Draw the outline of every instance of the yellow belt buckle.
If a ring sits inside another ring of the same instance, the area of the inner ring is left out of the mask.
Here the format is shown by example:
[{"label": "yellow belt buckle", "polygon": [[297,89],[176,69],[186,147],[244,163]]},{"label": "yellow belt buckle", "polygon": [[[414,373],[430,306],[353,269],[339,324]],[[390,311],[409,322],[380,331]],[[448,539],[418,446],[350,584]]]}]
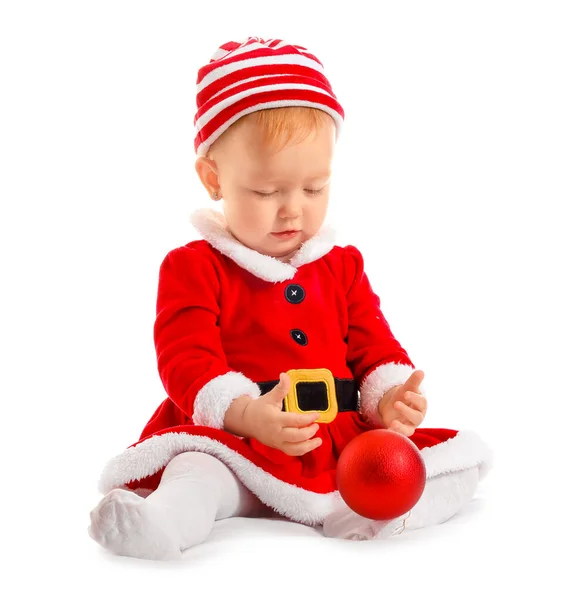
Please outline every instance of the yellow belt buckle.
[{"label": "yellow belt buckle", "polygon": [[[299,413],[318,412],[320,415],[316,422],[327,423],[333,421],[338,413],[338,408],[334,378],[330,370],[323,368],[318,369],[292,369],[287,372],[291,380],[291,386],[285,400],[285,407],[286,411]],[[328,405],[326,410],[305,410],[301,409],[298,403],[297,389],[297,384],[303,382],[323,382],[326,386],[327,399]]]}]

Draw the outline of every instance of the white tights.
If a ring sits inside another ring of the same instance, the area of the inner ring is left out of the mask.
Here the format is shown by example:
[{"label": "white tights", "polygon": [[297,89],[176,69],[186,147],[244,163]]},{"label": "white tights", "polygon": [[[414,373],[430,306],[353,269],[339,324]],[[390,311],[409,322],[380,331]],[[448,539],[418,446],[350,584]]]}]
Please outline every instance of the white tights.
[{"label": "white tights", "polygon": [[88,530],[91,537],[101,545],[116,554],[141,558],[169,560],[179,558],[183,550],[204,541],[212,530],[215,521],[231,517],[253,517],[265,515],[270,512],[250,490],[244,486],[225,464],[211,455],[200,452],[185,452],[176,456],[167,464],[158,487],[145,499],[131,491],[120,489],[112,489],[90,513],[91,525]]},{"label": "white tights", "polygon": [[[145,499],[128,490],[112,489],[90,513],[91,525],[88,530],[91,537],[104,547],[116,554],[141,558],[166,560],[179,558],[182,551],[204,541],[212,530],[215,521],[231,517],[268,517],[277,515],[245,487],[225,464],[211,455],[200,452],[185,452],[176,456],[166,465],[159,487]],[[359,540],[380,539],[400,534],[404,529],[410,530],[442,523],[450,518],[472,499],[479,480],[478,466],[461,471],[444,474],[428,480],[421,498],[405,520],[401,518],[389,521],[374,521],[359,516],[344,505],[327,516],[323,524],[323,534],[328,537]]]}]

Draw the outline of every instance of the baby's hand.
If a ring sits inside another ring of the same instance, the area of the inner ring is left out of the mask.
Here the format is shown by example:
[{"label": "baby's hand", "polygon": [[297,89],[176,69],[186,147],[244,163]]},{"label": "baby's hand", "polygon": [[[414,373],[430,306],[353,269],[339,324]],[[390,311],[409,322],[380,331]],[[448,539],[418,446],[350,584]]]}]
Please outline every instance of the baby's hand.
[{"label": "baby's hand", "polygon": [[390,429],[410,437],[423,420],[427,411],[427,400],[420,392],[419,386],[424,378],[424,373],[420,370],[415,370],[404,384],[397,386],[391,390],[391,393],[387,400],[379,403],[379,412],[384,426]]},{"label": "baby's hand", "polygon": [[281,450],[290,456],[301,456],[321,445],[323,439],[319,438],[311,439],[319,429],[319,425],[313,422],[321,416],[316,412],[302,414],[282,411],[282,403],[290,388],[290,377],[285,373],[281,373],[278,384],[266,394],[249,402],[245,408],[243,415],[245,426],[250,435],[267,446]]}]

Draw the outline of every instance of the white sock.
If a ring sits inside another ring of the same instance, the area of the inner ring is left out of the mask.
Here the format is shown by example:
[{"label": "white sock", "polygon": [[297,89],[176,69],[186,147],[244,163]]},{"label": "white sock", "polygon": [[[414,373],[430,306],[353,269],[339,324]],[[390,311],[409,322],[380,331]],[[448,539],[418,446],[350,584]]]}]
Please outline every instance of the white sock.
[{"label": "white sock", "polygon": [[382,539],[399,535],[403,532],[439,524],[445,522],[461,510],[473,497],[479,481],[479,472],[477,466],[465,470],[442,474],[427,480],[422,495],[417,503],[409,512],[402,516],[391,520],[372,520],[361,516],[353,511],[345,504],[326,517],[323,526],[323,534],[328,537],[356,540]]},{"label": "white sock", "polygon": [[179,558],[182,551],[205,540],[211,531],[215,520],[238,516],[256,516],[264,510],[264,505],[244,486],[227,466],[215,457],[201,452],[184,452],[173,458],[166,466],[159,487],[145,499],[129,490],[117,489],[111,490],[90,513],[91,525],[88,530],[91,537],[101,545],[116,554],[141,558],[164,560]]}]

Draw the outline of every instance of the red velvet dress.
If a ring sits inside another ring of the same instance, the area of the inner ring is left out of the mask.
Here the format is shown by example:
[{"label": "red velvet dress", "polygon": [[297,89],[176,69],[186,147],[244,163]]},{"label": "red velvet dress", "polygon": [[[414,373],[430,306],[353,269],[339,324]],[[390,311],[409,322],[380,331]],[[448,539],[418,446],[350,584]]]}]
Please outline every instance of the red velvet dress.
[{"label": "red velvet dress", "polygon": [[[338,457],[348,442],[361,433],[382,426],[376,411],[378,399],[391,387],[405,382],[416,367],[391,331],[365,273],[363,257],[355,246],[335,246],[330,228],[325,228],[308,242],[288,264],[248,249],[230,235],[216,211],[201,210],[194,214],[195,224],[205,239],[196,240],[169,252],[160,266],[154,336],[159,373],[167,395],[147,423],[138,440],[106,465],[100,481],[100,490],[104,493],[117,486],[146,494],[157,487],[166,464],[178,453],[190,450],[206,452],[222,460],[261,501],[283,515],[305,524],[319,524],[340,502],[335,476]],[[293,369],[314,369],[327,368],[336,379],[355,381],[360,393],[357,410],[340,411],[332,422],[321,423],[316,435],[322,438],[322,446],[302,456],[289,456],[254,439],[242,438],[223,430],[223,417],[232,400],[241,395],[261,396],[261,383],[277,381],[280,373]],[[451,429],[418,428],[410,438],[423,453],[428,477],[478,464],[487,467],[489,451],[475,434]]]}]

